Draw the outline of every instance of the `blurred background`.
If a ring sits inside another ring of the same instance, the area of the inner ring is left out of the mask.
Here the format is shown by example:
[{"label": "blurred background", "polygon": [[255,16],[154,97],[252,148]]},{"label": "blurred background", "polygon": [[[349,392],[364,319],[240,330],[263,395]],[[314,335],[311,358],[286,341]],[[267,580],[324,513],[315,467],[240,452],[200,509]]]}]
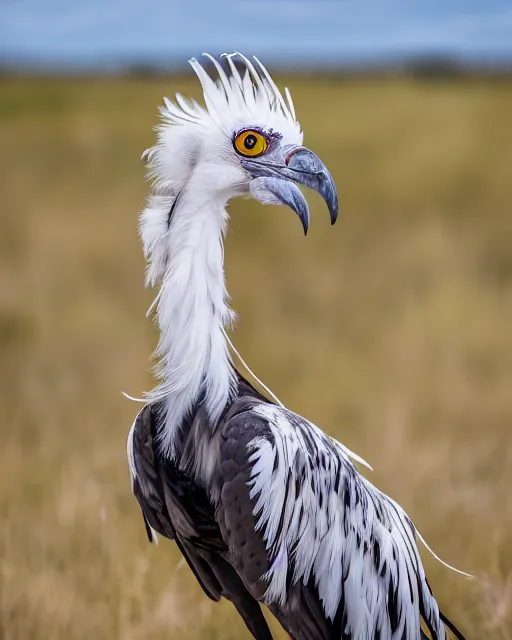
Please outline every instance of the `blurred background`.
[{"label": "blurred background", "polygon": [[11,640],[164,639],[233,640],[247,636],[230,605],[208,602],[171,543],[150,547],[129,482],[125,454],[126,435],[138,407],[121,396],[121,389],[136,396],[152,386],[150,356],[158,336],[145,314],[155,292],[143,289],[144,262],[137,237],[137,217],[148,191],[140,156],[153,143],[158,104],[177,92],[201,98],[185,62],[190,56],[236,50],[260,56],[282,86],[290,87],[306,142],[331,168],[341,198],[341,217],[332,229],[322,200],[310,193],[312,224],[307,240],[292,212],[244,201],[233,201],[226,250],[227,284],[240,319],[233,340],[251,367],[289,407],[313,420],[375,466],[370,479],[404,506],[428,542],[443,559],[476,576],[473,582],[453,574],[423,554],[431,584],[443,608],[471,639],[508,640],[512,637],[512,79],[512,9],[509,2],[361,0],[172,2],[0,0],[0,469],[0,637]]}]

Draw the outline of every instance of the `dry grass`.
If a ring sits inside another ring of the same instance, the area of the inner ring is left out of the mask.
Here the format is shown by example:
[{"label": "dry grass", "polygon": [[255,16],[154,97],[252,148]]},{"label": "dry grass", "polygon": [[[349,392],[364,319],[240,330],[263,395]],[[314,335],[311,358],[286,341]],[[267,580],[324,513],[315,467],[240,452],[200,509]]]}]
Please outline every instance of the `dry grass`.
[{"label": "dry grass", "polygon": [[[317,422],[375,465],[373,480],[405,506],[428,541],[443,558],[479,577],[472,582],[449,573],[425,555],[432,585],[443,607],[472,639],[508,640],[512,638],[512,199],[512,82],[421,83],[407,80],[345,81],[289,78],[308,143],[330,166],[340,190],[342,213],[338,226],[331,230],[322,202],[312,194],[312,229],[306,241],[292,213],[238,200],[232,204],[232,230],[227,243],[227,273],[234,306],[242,318],[234,340],[252,367],[289,406]],[[144,267],[136,233],[137,214],[146,193],[139,153],[152,143],[157,103],[174,91],[198,93],[188,77],[171,80],[0,80],[0,291],[1,408],[0,563],[0,637],[12,640],[146,639],[169,638],[236,640],[246,633],[228,604],[213,605],[204,597],[170,543],[154,548],[147,544],[137,505],[131,496],[125,459],[125,438],[137,407],[121,397],[121,389],[137,394],[151,385],[148,358],[157,337],[144,315],[152,295],[141,287]]]}]

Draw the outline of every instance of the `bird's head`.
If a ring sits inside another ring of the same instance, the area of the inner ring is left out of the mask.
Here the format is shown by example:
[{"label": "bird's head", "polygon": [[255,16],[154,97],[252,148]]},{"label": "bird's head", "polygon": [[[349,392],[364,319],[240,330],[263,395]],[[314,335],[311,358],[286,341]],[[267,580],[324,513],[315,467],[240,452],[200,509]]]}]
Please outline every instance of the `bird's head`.
[{"label": "bird's head", "polygon": [[165,106],[161,108],[163,123],[159,128],[158,144],[144,154],[149,166],[149,174],[155,181],[155,194],[177,197],[185,189],[194,187],[196,199],[200,190],[205,201],[217,195],[225,200],[237,195],[250,194],[261,203],[288,205],[298,214],[306,234],[309,226],[308,205],[297,184],[305,185],[319,192],[328,206],[332,225],[336,221],[338,209],[337,193],[332,177],[320,159],[311,151],[302,145],[303,135],[297,122],[291,97],[287,89],[283,97],[264,66],[254,57],[254,63],[239,53],[221,56],[219,61],[205,53],[214,67],[218,78],[214,82],[197,60],[191,59],[190,63],[201,82],[206,109],[177,93],[175,103],[165,99]]}]

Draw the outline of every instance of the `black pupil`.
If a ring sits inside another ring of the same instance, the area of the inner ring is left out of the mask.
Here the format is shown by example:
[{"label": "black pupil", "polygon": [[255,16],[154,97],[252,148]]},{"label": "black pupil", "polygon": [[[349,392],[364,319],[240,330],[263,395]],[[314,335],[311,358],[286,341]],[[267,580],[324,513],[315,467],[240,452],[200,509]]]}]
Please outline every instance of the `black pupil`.
[{"label": "black pupil", "polygon": [[254,134],[251,134],[247,135],[244,141],[244,147],[249,150],[252,150],[255,146],[257,142],[257,138]]}]

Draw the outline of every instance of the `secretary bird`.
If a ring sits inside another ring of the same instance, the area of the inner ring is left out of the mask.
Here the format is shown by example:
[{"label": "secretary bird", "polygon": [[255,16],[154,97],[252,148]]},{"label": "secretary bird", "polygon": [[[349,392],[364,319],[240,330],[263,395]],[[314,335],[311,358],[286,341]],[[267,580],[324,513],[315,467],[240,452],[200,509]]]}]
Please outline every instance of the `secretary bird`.
[{"label": "secretary bird", "polygon": [[263,204],[288,205],[299,217],[306,234],[310,221],[307,203],[296,183],[315,189],[325,199],[333,225],[339,210],[334,180],[320,159],[302,144],[303,137],[288,89],[283,97],[264,66],[237,53],[216,58],[206,54],[218,76],[215,82],[195,58],[189,61],[202,86],[205,108],[177,94],[175,104],[166,99],[156,145],[144,153],[153,187],[146,207],[140,217],[140,232],[148,264],[146,285],[160,285],[154,306],[161,334],[157,349],[159,385],[144,397],[145,404],[130,430],[127,449],[133,491],[141,507],[149,540],[156,541],[158,534],[175,541],[206,595],[217,602],[222,596],[233,603],[254,639],[271,640],[272,636],[259,604],[264,602],[293,640],[444,640],[448,629],[460,640],[463,636],[439,609],[427,581],[417,547],[415,526],[399,505],[366,481],[351,461],[365,462],[304,418],[285,408],[265,386],[268,397],[257,391],[234,367],[226,328],[234,319],[228,303],[223,267],[223,242],[228,216],[225,208],[230,198],[247,193]]}]

